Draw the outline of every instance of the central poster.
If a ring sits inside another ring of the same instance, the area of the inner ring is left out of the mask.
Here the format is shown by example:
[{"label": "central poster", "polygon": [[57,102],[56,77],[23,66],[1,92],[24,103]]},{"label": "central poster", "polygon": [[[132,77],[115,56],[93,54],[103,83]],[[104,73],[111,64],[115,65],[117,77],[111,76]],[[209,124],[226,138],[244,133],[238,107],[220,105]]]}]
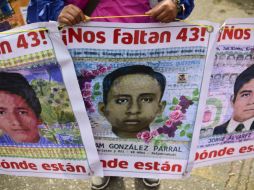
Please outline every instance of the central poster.
[{"label": "central poster", "polygon": [[183,23],[161,24],[138,24],[90,23],[62,29],[62,38],[72,56],[77,77],[96,141],[96,145],[104,171],[104,175],[117,176],[148,177],[173,178],[181,178],[192,166],[187,164],[192,162],[197,141],[198,129],[193,128],[200,119],[198,116],[201,108],[204,104],[203,96],[207,93],[207,81],[205,76],[210,74],[207,71],[209,64],[205,64],[208,57],[208,52],[212,47],[216,33],[216,26],[207,22],[200,25],[188,25]]}]

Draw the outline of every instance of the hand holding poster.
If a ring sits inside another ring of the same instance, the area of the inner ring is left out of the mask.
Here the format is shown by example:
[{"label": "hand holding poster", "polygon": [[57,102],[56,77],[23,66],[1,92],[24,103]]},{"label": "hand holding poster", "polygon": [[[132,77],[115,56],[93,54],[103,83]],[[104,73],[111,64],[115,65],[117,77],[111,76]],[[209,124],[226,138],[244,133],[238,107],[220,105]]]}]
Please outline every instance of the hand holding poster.
[{"label": "hand holding poster", "polygon": [[10,31],[10,34],[0,34],[0,115],[1,120],[0,125],[0,173],[5,174],[9,174],[33,176],[40,176],[62,178],[86,178],[92,175],[101,175],[102,173],[92,134],[90,124],[86,113],[84,104],[80,103],[82,99],[76,78],[74,68],[70,57],[60,37],[56,23],[42,23],[23,27]]},{"label": "hand holding poster", "polygon": [[[197,134],[198,129],[194,129],[196,118],[201,109],[207,80],[202,83],[202,78],[208,73],[205,64],[209,50],[212,46],[215,38],[217,25],[208,22],[201,25],[189,25],[181,23],[163,24],[134,24],[130,25],[111,23],[90,23],[63,28],[62,33],[63,40],[67,46],[73,59],[78,80],[96,141],[96,145],[103,165],[105,175],[116,176],[146,177],[167,178],[182,178],[187,168],[187,163],[193,161],[194,150],[197,143],[197,138],[192,138],[192,134]],[[201,86],[203,91],[201,94]]]},{"label": "hand holding poster", "polygon": [[253,111],[253,90],[254,85],[253,81],[254,75],[254,58],[253,54],[254,50],[253,44],[254,36],[253,27],[254,29],[254,19],[232,19],[226,21],[222,31],[219,35],[215,58],[213,61],[213,68],[209,86],[209,91],[206,104],[206,108],[204,112],[199,145],[196,155],[195,166],[202,166],[214,163],[243,159],[253,157],[254,148],[253,143],[254,128],[253,123],[254,112]]}]

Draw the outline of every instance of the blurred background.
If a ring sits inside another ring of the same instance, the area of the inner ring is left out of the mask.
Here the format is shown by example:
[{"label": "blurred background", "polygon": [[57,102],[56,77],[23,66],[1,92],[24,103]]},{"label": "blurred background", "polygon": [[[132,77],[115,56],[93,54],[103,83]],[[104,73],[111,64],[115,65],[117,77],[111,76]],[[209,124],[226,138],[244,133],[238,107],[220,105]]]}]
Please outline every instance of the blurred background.
[{"label": "blurred background", "polygon": [[[163,180],[158,190],[254,190],[254,162],[253,158],[248,160],[243,160],[194,169],[190,177],[183,180]],[[239,18],[254,17],[254,0],[196,0],[194,10],[187,21],[200,20],[208,20],[214,22],[218,22],[222,24],[225,19],[230,18]],[[78,190],[86,190],[90,189],[90,184],[89,180],[73,180],[53,179],[30,177],[19,177],[3,175],[0,175],[0,189],[3,190]],[[29,0],[0,0],[0,31],[6,30],[15,27],[25,24],[26,6]],[[128,178],[113,178],[106,190],[149,190],[142,183],[140,179]]]}]

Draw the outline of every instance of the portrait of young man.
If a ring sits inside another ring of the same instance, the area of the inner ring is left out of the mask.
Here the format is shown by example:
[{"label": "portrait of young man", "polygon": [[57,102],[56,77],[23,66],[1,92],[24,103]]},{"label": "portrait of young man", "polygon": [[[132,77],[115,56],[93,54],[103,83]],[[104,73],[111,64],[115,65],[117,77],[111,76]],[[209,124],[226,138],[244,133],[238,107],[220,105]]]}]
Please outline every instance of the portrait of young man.
[{"label": "portrait of young man", "polygon": [[25,77],[18,73],[0,72],[0,129],[3,133],[0,137],[0,143],[14,144],[19,143],[31,143],[44,144],[53,143],[41,136],[40,137],[38,126],[42,123],[40,118],[41,110],[41,105],[37,97],[35,92],[28,82]]},{"label": "portrait of young man", "polygon": [[162,101],[162,97],[164,93],[166,82],[165,76],[158,72],[156,72],[150,67],[142,65],[133,65],[131,66],[121,67],[108,74],[103,80],[103,102],[99,102],[98,107],[100,114],[106,118],[111,125],[112,131],[117,137],[124,138],[135,138],[140,131],[150,130],[149,126],[153,122],[156,117],[162,113],[166,105],[166,101]]},{"label": "portrait of young man", "polygon": [[213,135],[222,134],[232,133],[245,131],[254,130],[254,65],[252,65],[245,70],[236,78],[234,86],[234,94],[231,101],[233,110],[232,116],[230,120],[223,124],[214,128]]}]

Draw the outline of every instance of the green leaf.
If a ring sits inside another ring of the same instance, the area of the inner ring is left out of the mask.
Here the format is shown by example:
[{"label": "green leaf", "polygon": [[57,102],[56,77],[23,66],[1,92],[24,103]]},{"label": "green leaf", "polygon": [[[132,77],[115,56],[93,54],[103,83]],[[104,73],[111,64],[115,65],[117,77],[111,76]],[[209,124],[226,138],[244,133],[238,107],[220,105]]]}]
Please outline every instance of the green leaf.
[{"label": "green leaf", "polygon": [[95,90],[99,90],[100,88],[100,83],[98,82],[94,84],[93,89]]},{"label": "green leaf", "polygon": [[184,130],[187,130],[191,127],[190,124],[188,124],[184,126]]},{"label": "green leaf", "polygon": [[181,138],[182,137],[185,136],[186,133],[183,129],[180,133]]},{"label": "green leaf", "polygon": [[193,96],[198,96],[199,95],[199,91],[197,87],[193,92]]},{"label": "green leaf", "polygon": [[164,121],[163,118],[159,118],[155,120],[155,123],[160,123]]},{"label": "green leaf", "polygon": [[161,114],[157,116],[157,119],[162,119],[162,114]]},{"label": "green leaf", "polygon": [[198,97],[194,97],[193,96],[192,101],[199,101],[199,98]]},{"label": "green leaf", "polygon": [[174,97],[172,102],[175,106],[176,105],[179,103],[179,100],[175,97]]},{"label": "green leaf", "polygon": [[191,139],[192,137],[192,133],[187,133],[187,135],[186,136]]},{"label": "green leaf", "polygon": [[174,110],[175,108],[175,106],[172,106],[168,109],[170,110]]},{"label": "green leaf", "polygon": [[102,95],[101,94],[101,92],[99,91],[94,91],[93,95],[96,96]]},{"label": "green leaf", "polygon": [[183,125],[181,125],[176,127],[178,128],[176,129],[183,130]]}]

